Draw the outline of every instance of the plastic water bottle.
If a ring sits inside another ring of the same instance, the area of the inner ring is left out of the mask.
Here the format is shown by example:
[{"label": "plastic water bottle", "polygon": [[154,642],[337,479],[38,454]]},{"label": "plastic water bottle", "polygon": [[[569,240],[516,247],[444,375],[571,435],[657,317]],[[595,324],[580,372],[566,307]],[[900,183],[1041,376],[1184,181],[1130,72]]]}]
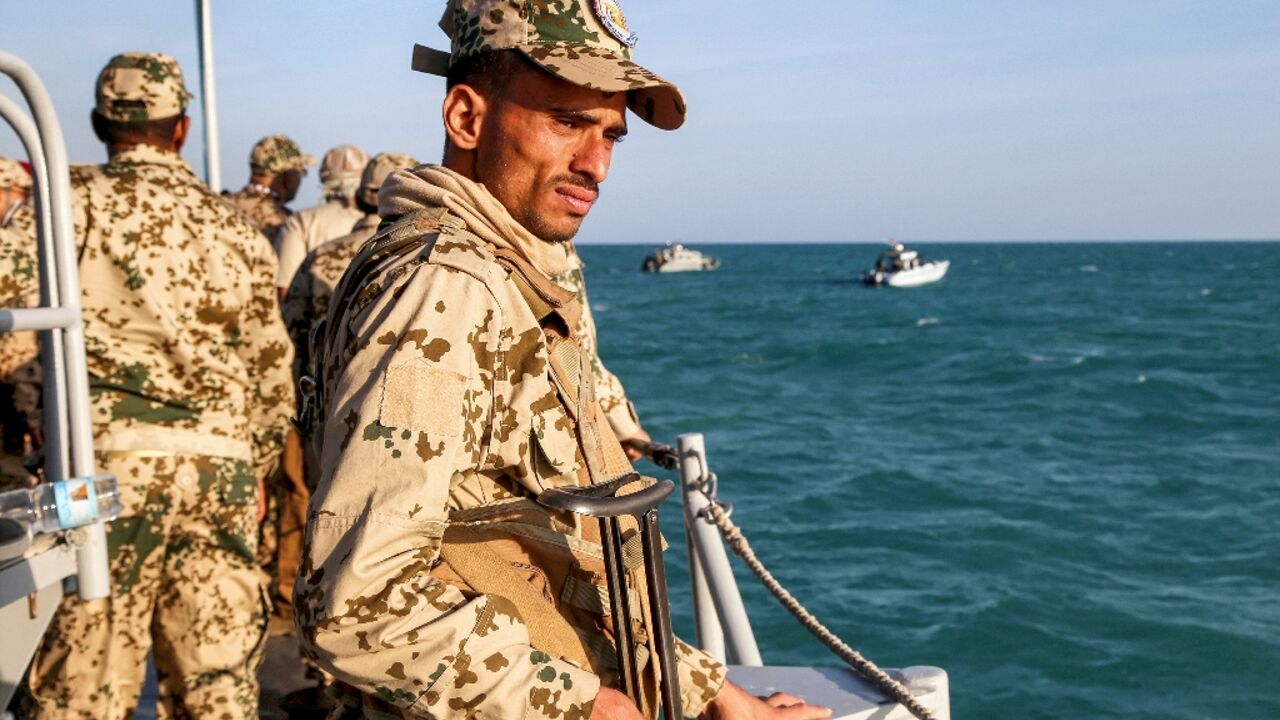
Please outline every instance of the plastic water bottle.
[{"label": "plastic water bottle", "polygon": [[118,516],[122,509],[115,475],[96,475],[84,478],[72,478],[57,482],[39,484],[31,488],[0,493],[0,516],[20,523],[32,533],[54,532],[100,521],[108,521]]}]

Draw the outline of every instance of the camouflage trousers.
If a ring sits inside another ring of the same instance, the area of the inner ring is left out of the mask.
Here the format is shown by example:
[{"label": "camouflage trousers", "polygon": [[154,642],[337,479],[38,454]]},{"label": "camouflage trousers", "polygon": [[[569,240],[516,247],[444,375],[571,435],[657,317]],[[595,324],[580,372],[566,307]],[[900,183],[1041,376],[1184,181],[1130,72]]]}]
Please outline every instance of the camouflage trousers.
[{"label": "camouflage trousers", "polygon": [[64,600],[32,664],[22,715],[41,718],[127,718],[132,716],[144,681],[147,653],[152,651],[159,681],[158,718],[258,718],[258,686],[256,675],[265,643],[269,606],[260,571],[256,565],[258,489],[248,462],[230,459],[193,456],[99,453],[99,467],[118,477],[124,512],[106,528],[114,592],[108,599],[85,603],[71,596]]}]

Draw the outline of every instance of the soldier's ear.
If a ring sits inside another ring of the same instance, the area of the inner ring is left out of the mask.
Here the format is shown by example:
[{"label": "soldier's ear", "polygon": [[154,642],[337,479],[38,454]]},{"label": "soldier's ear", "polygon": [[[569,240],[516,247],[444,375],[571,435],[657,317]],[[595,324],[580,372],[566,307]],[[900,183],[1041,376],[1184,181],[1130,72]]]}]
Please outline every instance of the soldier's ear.
[{"label": "soldier's ear", "polygon": [[450,143],[459,150],[474,150],[479,143],[483,118],[489,107],[487,99],[470,86],[465,84],[457,84],[448,90],[442,106],[442,114],[445,131]]},{"label": "soldier's ear", "polygon": [[106,134],[104,120],[95,110],[91,110],[90,113],[91,126],[96,137],[104,144],[108,144],[109,140]]},{"label": "soldier's ear", "polygon": [[180,153],[185,144],[189,133],[191,122],[190,116],[184,114],[181,119],[177,122],[174,128],[172,140],[172,146],[173,152]]}]

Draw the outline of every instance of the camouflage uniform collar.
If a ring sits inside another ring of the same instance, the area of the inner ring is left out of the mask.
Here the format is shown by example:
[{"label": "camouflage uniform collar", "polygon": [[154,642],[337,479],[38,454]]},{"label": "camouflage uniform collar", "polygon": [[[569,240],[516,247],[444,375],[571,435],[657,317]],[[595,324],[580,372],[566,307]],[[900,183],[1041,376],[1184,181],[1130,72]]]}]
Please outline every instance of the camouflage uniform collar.
[{"label": "camouflage uniform collar", "polygon": [[139,144],[112,154],[109,159],[109,164],[144,164],[183,168],[190,171],[190,166],[180,154],[151,145]]}]

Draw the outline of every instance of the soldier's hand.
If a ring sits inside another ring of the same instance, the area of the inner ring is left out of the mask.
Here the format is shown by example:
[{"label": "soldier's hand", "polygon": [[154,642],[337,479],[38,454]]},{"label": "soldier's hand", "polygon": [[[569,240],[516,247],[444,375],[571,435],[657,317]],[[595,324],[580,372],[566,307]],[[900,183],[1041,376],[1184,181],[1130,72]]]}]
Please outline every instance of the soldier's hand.
[{"label": "soldier's hand", "polygon": [[607,687],[602,686],[595,700],[590,720],[644,720],[643,716],[630,698],[623,693]]},{"label": "soldier's hand", "polygon": [[621,441],[622,446],[629,460],[634,461],[646,456],[645,449],[651,442],[651,436],[641,427],[636,434]]},{"label": "soldier's hand", "polygon": [[705,720],[821,720],[830,717],[832,713],[829,708],[807,704],[801,698],[782,692],[775,693],[767,698],[763,699],[755,697],[733,683],[727,681],[721,691],[707,707],[701,717]]}]

